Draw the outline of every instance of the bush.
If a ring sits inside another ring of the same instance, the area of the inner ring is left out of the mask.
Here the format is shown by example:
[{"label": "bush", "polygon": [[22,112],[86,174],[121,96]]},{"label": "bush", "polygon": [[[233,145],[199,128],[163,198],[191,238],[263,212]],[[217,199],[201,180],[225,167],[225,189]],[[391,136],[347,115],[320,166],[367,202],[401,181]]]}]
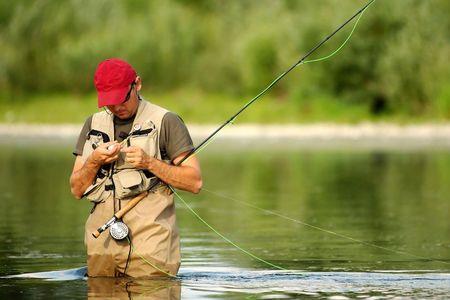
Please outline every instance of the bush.
[{"label": "bush", "polygon": [[[157,89],[195,88],[210,92],[246,96],[256,93],[297,60],[304,53],[363,5],[352,1],[331,0],[323,1],[191,1],[187,0],[157,1],[109,1],[67,0],[14,1],[0,0],[0,86],[3,96],[13,93],[86,92],[92,91],[92,76],[98,62],[107,57],[122,57],[134,65],[147,85]],[[327,61],[315,64],[301,66],[276,86],[275,93],[279,98],[293,100],[301,106],[318,98],[329,99],[338,98],[350,105],[366,106],[373,114],[386,113],[400,113],[410,115],[428,114],[448,117],[448,113],[440,112],[450,103],[448,89],[449,19],[447,15],[450,5],[446,0],[406,0],[402,1],[377,1],[367,10],[349,43],[338,55]],[[331,40],[315,54],[314,58],[328,54],[341,44],[350,30],[350,26]]]}]

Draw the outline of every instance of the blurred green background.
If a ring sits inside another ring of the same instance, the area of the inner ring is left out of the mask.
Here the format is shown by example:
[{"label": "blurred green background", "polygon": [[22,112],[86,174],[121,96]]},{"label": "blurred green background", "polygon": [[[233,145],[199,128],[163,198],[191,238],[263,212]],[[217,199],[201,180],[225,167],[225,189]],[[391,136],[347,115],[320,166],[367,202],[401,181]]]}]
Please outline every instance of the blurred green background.
[{"label": "blurred green background", "polygon": [[[0,122],[63,123],[82,123],[88,114],[96,110],[96,99],[93,83],[93,74],[98,62],[109,57],[120,57],[130,62],[144,80],[143,96],[179,113],[189,123],[214,123],[222,121],[265,86],[363,5],[367,1],[335,0],[224,1],[190,0],[156,1],[138,0],[132,1],[42,0],[0,0]],[[343,122],[377,121],[410,122],[448,121],[450,117],[450,70],[448,62],[450,46],[450,2],[446,0],[407,0],[397,1],[377,0],[364,14],[352,38],[338,55],[327,61],[301,66],[277,85],[263,101],[248,111],[240,120],[244,122],[281,123],[328,121]],[[351,29],[351,24],[317,52],[312,59],[329,54],[343,42]]]}]

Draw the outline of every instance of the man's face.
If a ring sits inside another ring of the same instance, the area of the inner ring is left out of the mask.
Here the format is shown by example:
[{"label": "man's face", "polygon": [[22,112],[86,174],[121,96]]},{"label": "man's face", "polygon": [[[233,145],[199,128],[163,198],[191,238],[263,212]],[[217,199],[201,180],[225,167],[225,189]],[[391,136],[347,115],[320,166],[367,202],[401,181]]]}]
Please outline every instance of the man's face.
[{"label": "man's face", "polygon": [[127,119],[133,116],[136,112],[139,105],[138,92],[141,86],[139,77],[136,82],[131,85],[129,92],[121,104],[113,105],[107,105],[107,107],[114,115],[120,119]]}]

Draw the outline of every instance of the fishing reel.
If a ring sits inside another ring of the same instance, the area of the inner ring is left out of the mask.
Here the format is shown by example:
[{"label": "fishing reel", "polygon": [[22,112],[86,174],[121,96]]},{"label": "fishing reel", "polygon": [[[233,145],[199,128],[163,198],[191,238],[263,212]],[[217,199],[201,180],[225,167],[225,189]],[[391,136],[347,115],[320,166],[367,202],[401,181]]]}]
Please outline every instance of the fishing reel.
[{"label": "fishing reel", "polygon": [[112,238],[118,241],[121,241],[127,238],[129,233],[129,230],[127,225],[121,221],[115,221],[110,227],[110,234]]}]

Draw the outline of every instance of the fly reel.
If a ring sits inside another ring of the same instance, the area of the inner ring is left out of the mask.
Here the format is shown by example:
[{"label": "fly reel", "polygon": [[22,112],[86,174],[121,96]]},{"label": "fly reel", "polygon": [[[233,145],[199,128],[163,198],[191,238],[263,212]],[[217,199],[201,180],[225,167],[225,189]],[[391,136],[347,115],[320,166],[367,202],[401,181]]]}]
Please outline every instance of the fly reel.
[{"label": "fly reel", "polygon": [[129,230],[126,224],[120,221],[115,221],[110,227],[110,234],[112,238],[118,241],[124,240],[128,236],[129,232]]}]

